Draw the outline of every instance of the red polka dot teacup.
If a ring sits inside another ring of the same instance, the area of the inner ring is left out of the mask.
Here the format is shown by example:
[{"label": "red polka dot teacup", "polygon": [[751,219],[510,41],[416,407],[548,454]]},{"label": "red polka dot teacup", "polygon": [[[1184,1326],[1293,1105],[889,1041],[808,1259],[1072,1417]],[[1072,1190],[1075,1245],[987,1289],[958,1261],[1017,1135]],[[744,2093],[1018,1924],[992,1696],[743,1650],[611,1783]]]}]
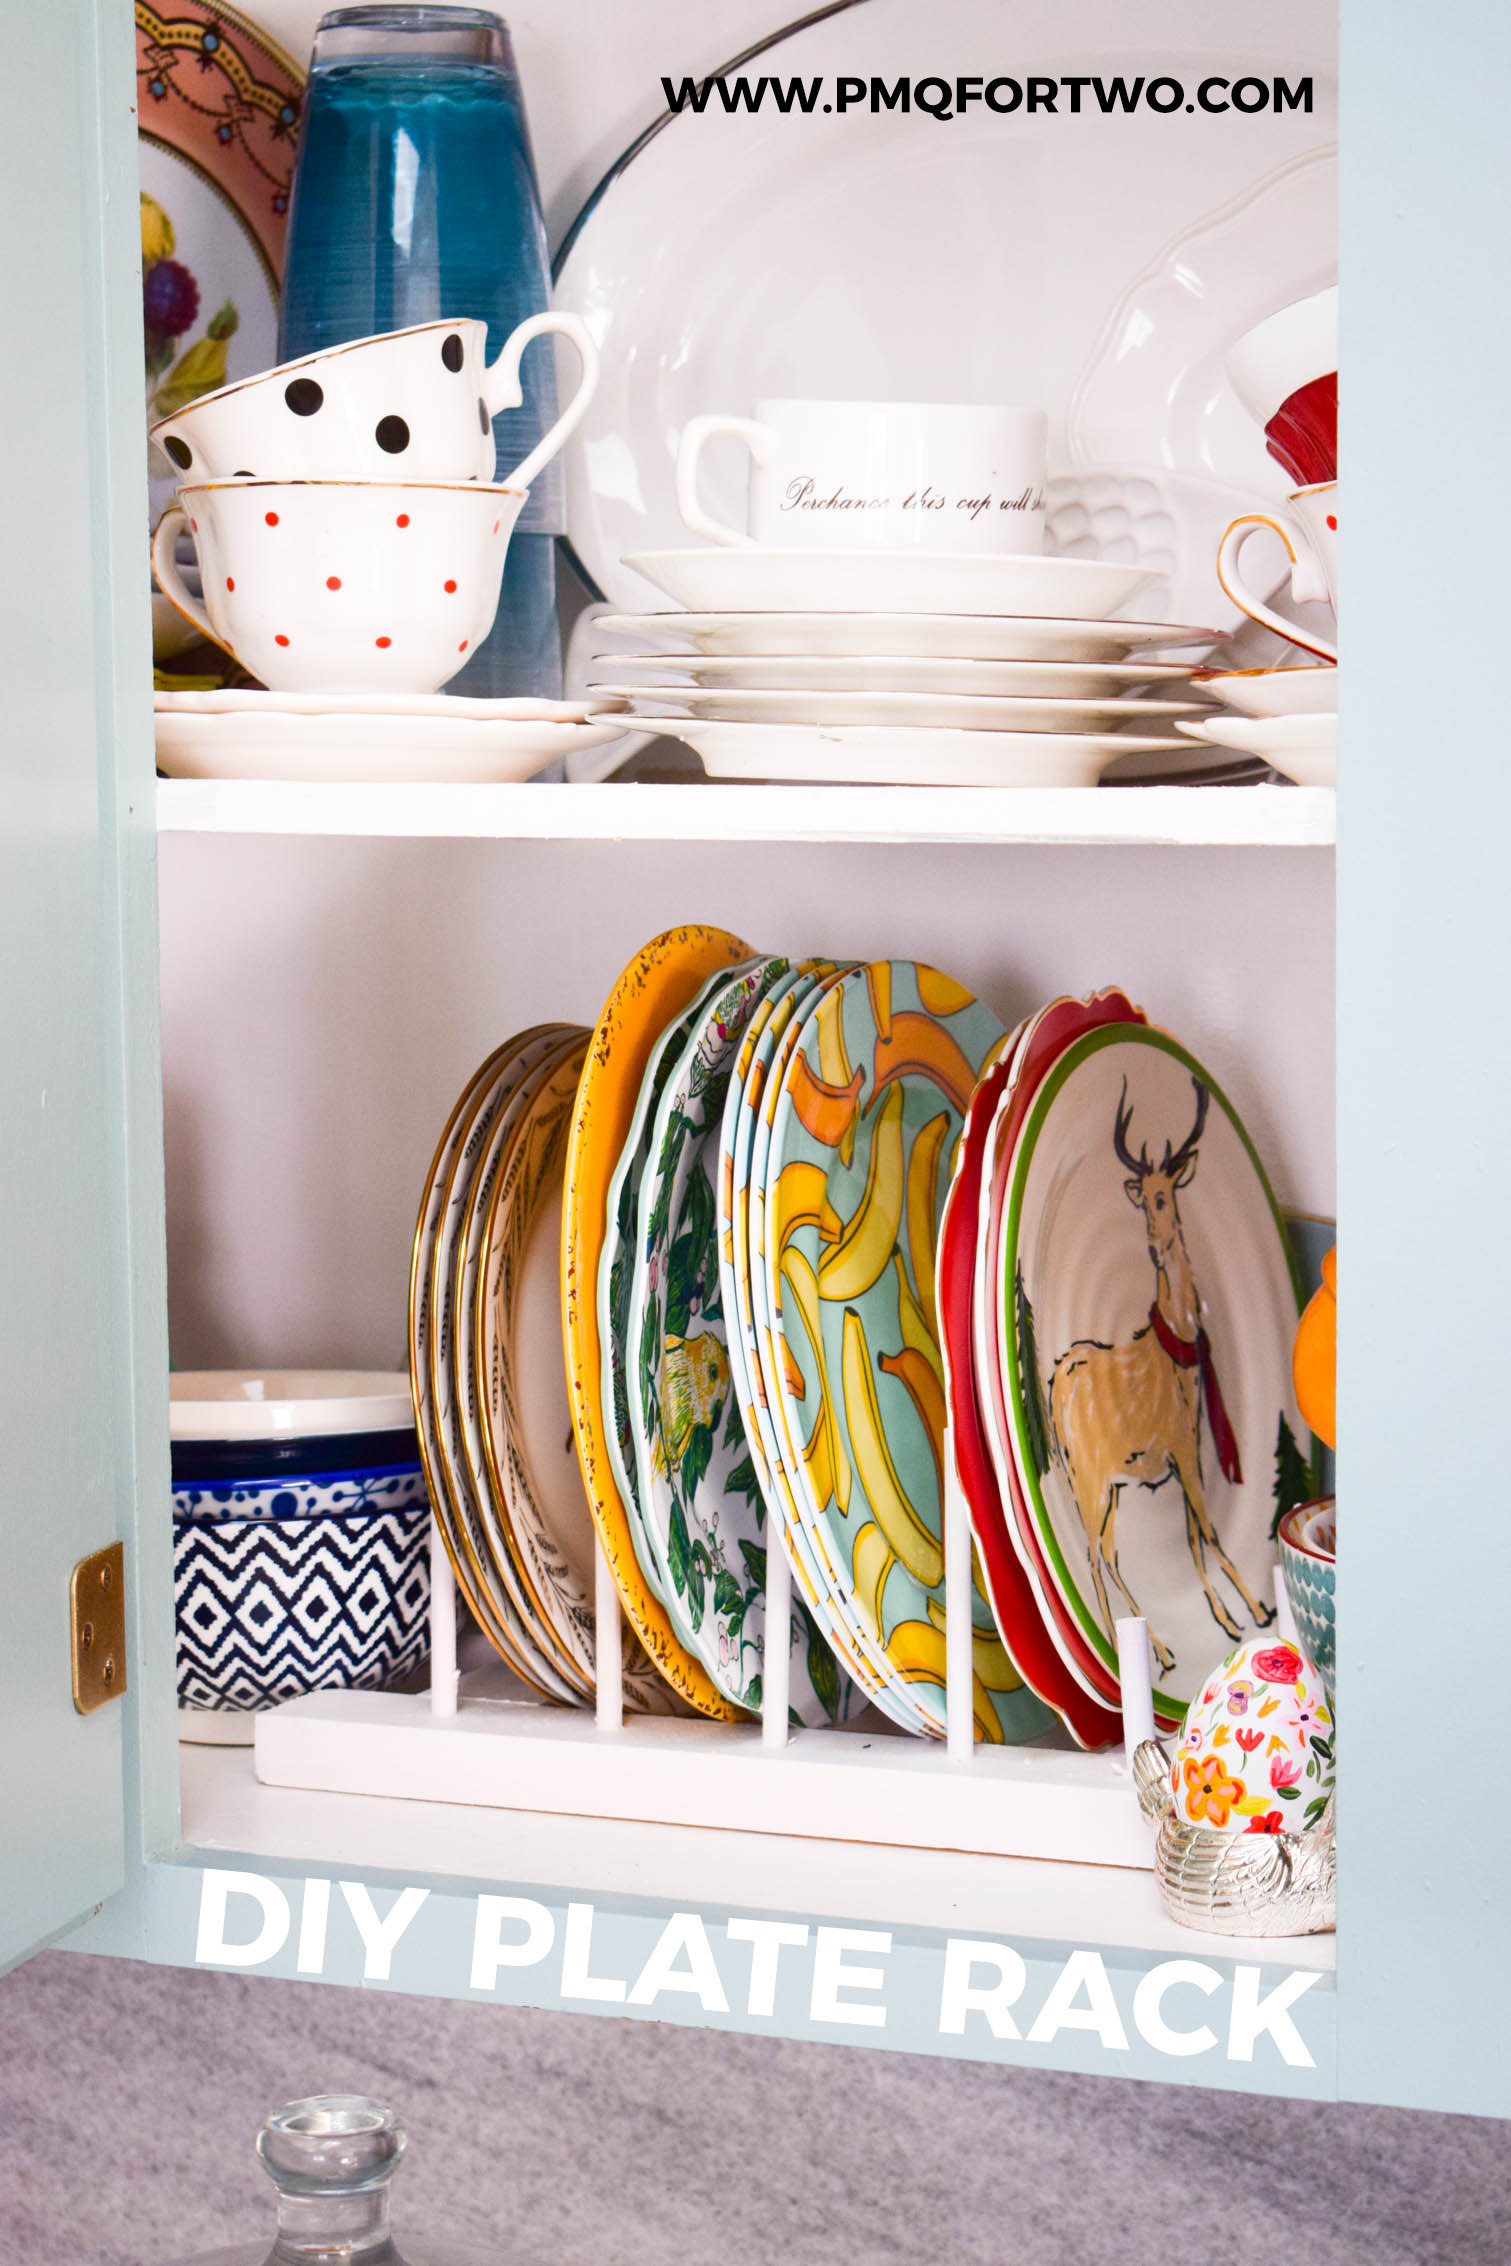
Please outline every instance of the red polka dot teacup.
[{"label": "red polka dot teacup", "polygon": [[569,337],[581,362],[580,385],[566,408],[527,457],[503,476],[507,486],[528,488],[584,415],[597,385],[598,359],[591,335],[577,316],[547,312],[518,325],[491,366],[486,363],[486,324],[474,319],[437,322],[337,345],[205,394],[150,430],[182,481],[198,483],[229,478],[340,478],[490,481],[496,478],[493,416],[522,404],[520,361],[529,343],[552,333]]},{"label": "red polka dot teacup", "polygon": [[[177,610],[272,690],[409,694],[435,692],[454,676],[493,627],[509,538],[527,491],[480,483],[243,480],[184,487],[153,536],[153,564],[161,587]],[[199,558],[203,604],[186,588],[173,555],[180,526],[189,528]]]}]

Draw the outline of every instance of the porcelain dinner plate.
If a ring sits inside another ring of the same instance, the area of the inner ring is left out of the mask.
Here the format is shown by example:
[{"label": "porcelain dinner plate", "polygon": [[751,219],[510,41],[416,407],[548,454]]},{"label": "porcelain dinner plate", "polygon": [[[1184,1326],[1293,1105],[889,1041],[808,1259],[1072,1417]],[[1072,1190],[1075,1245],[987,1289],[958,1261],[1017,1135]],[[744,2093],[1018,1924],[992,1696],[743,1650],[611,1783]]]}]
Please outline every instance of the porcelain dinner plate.
[{"label": "porcelain dinner plate", "polygon": [[[595,666],[603,671],[653,678],[659,687],[666,675],[688,677],[698,686],[716,691],[726,687],[787,692],[849,692],[860,686],[873,693],[1012,697],[1097,702],[1119,700],[1135,685],[1184,693],[1191,681],[1190,662],[1137,662],[1091,663],[844,656],[714,656],[671,653],[655,655],[610,653],[598,657]],[[643,697],[645,686],[625,687],[625,697]]]},{"label": "porcelain dinner plate", "polygon": [[242,687],[156,693],[154,706],[159,714],[272,714],[300,716],[357,715],[365,718],[376,715],[505,723],[585,723],[602,719],[616,704],[597,695],[580,701],[521,698],[497,699],[470,698],[442,693],[387,695],[377,702],[371,694],[272,691]]},{"label": "porcelain dinner plate", "polygon": [[674,711],[696,720],[825,726],[880,726],[1058,734],[1097,734],[1142,721],[1147,731],[1157,733],[1173,718],[1197,712],[1198,702],[1122,698],[1045,700],[1027,697],[867,690],[785,691],[731,687],[708,689],[655,684],[612,688],[633,700],[639,721],[649,703],[658,712]]},{"label": "porcelain dinner plate", "polygon": [[1267,452],[1264,432],[1242,405],[1225,368],[1229,351],[1257,322],[1337,281],[1337,152],[1315,147],[1249,180],[1226,204],[1204,184],[1205,214],[1193,225],[1178,232],[1126,292],[1112,314],[1074,390],[1067,419],[1072,458],[1084,465],[1131,455],[1283,497],[1293,483]]},{"label": "porcelain dinner plate", "polygon": [[1295,1402],[1290,1360],[1299,1296],[1284,1225],[1246,1133],[1208,1072],[1163,1031],[1118,1024],[1074,1040],[1043,1081],[1011,1159],[996,1297],[1005,1346],[1012,1451],[1030,1523],[1083,1639],[1109,1673],[1116,1674],[1115,1617],[1143,1613],[1155,1656],[1156,1705],[1176,1718],[1231,1645],[1272,1626],[1277,1477],[1308,1437]]},{"label": "porcelain dinner plate", "polygon": [[596,747],[624,733],[624,723],[489,722],[463,717],[341,713],[292,717],[289,712],[243,711],[211,713],[158,709],[155,720],[157,766],[169,778],[246,779],[373,783],[493,783],[526,779],[554,759]]},{"label": "porcelain dinner plate", "polygon": [[[937,1735],[945,1731],[942,1455],[945,1421],[935,1297],[938,1222],[962,1118],[985,1057],[1006,1037],[994,1015],[960,985],[936,970],[906,962],[875,962],[842,978],[804,1025],[785,1073],[767,1164],[766,1274],[777,1345],[776,1385],[789,1425],[827,1425],[827,1454],[804,1463],[803,1481],[834,1558],[849,1576],[856,1614]],[[973,1704],[977,1737],[994,1743],[1038,1736],[1050,1719],[1011,1664],[980,1592],[975,1593]]]},{"label": "porcelain dinner plate", "polygon": [[602,1355],[597,1324],[597,1292],[609,1187],[629,1130],[647,1061],[669,1022],[686,1010],[709,975],[751,956],[750,947],[721,929],[688,926],[666,931],[640,950],[615,983],[593,1033],[579,1087],[567,1149],[561,1256],[562,1321],[572,1419],[594,1524],[633,1628],[667,1682],[702,1713],[726,1718],[735,1710],[684,1645],[640,1569],[627,1509],[608,1458],[603,1410]]},{"label": "porcelain dinner plate", "polygon": [[685,607],[706,611],[822,611],[826,609],[956,614],[965,613],[1103,620],[1157,580],[1154,569],[1095,560],[1002,554],[785,551],[763,547],[734,548],[705,545],[637,554],[624,564]]},{"label": "porcelain dinner plate", "polygon": [[[1066,467],[1061,413],[1105,323],[1157,246],[1188,234],[1204,216],[1330,133],[1332,25],[1293,0],[1228,24],[1214,65],[1211,23],[1175,0],[1144,0],[1133,42],[1126,5],[1103,0],[1014,20],[1011,57],[1004,57],[1001,0],[959,0],[930,14],[927,65],[920,61],[918,0],[869,0],[796,26],[739,69],[791,76],[941,77],[1092,74],[1169,75],[1196,84],[1207,71],[1312,77],[1315,109],[1246,119],[1181,111],[1157,120],[1086,102],[1079,112],[993,114],[980,104],[944,122],[866,106],[794,120],[768,102],[754,115],[683,109],[611,170],[570,232],[558,272],[555,303],[585,316],[603,356],[600,392],[565,453],[570,538],[598,586],[620,604],[642,602],[645,588],[623,557],[684,540],[675,502],[674,453],[689,418],[713,409],[748,414],[757,397],[1040,403],[1050,411],[1050,471]],[[729,521],[743,513],[745,461],[733,445],[707,451],[706,508]],[[1100,458],[1158,461],[1158,425],[1145,445],[1098,448]]]},{"label": "porcelain dinner plate", "polygon": [[681,642],[709,656],[887,657],[904,662],[935,660],[1112,664],[1133,653],[1160,646],[1206,650],[1218,641],[1217,629],[1170,622],[896,612],[685,611],[642,614],[599,614],[594,628],[612,634],[663,642]]},{"label": "porcelain dinner plate", "polygon": [[794,780],[940,786],[1062,787],[1095,785],[1107,764],[1117,756],[1182,749],[1180,740],[1123,733],[1101,735],[917,729],[893,726],[811,726],[639,718],[637,729],[681,738],[699,754],[709,777],[752,780]]}]

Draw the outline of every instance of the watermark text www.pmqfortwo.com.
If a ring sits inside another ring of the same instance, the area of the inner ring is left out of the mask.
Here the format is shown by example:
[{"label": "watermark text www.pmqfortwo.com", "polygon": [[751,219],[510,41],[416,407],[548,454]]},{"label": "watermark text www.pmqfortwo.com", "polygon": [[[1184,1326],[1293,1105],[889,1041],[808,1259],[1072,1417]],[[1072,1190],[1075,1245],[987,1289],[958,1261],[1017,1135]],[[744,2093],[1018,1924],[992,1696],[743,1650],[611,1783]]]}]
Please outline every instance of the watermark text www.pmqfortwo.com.
[{"label": "watermark text www.pmqfortwo.com", "polygon": [[1255,115],[1313,111],[1313,79],[1210,74],[1191,85],[1169,76],[903,76],[891,81],[876,76],[788,77],[741,74],[704,79],[662,77],[663,96],[671,112],[755,113],[767,108],[783,114],[920,113],[940,122],[975,114],[1116,115],[1145,111],[1157,115],[1193,113]]}]

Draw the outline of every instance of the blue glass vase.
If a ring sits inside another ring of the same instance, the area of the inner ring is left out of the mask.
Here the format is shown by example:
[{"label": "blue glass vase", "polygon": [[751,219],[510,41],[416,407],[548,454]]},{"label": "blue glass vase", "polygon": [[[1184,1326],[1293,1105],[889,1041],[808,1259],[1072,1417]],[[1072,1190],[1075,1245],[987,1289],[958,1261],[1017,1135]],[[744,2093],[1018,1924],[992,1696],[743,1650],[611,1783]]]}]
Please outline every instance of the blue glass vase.
[{"label": "blue glass vase", "polygon": [[[549,271],[541,207],[523,102],[506,25],[490,11],[465,7],[358,5],[327,12],[317,27],[295,168],[280,315],[280,358],[286,360],[354,338],[460,316],[486,320],[490,361],[518,323],[549,305]],[[555,595],[555,537],[564,527],[560,463],[554,460],[536,479],[509,548],[499,613],[492,634],[446,690],[476,696],[559,696],[562,684]],[[543,339],[527,348],[522,367],[524,402],[493,421],[499,472],[506,475],[557,417],[552,347]]]}]

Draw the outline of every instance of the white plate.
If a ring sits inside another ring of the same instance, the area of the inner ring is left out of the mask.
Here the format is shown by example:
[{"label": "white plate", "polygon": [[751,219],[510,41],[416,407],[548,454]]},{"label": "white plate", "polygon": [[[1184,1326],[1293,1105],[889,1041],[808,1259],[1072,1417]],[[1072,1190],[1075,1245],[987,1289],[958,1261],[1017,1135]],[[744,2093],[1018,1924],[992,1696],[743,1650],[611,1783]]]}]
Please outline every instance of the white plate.
[{"label": "white plate", "polygon": [[1157,732],[1172,718],[1192,715],[1201,705],[1193,701],[1146,701],[1114,698],[1098,701],[879,691],[789,691],[736,688],[710,690],[654,685],[623,688],[635,701],[637,724],[667,711],[696,719],[818,726],[908,726],[926,729],[967,729],[1054,735],[1106,732],[1143,720],[1149,732]]},{"label": "white plate", "polygon": [[997,555],[783,551],[765,547],[731,548],[704,546],[635,554],[623,563],[683,605],[698,610],[964,613],[1104,620],[1158,578],[1152,569],[1082,559]]},{"label": "white plate", "polygon": [[1141,662],[1089,663],[823,655],[753,656],[609,653],[597,657],[593,666],[607,675],[627,672],[663,684],[667,676],[687,678],[700,687],[793,692],[854,691],[1009,696],[1048,700],[1095,700],[1119,697],[1131,685],[1185,692],[1191,683],[1191,662]]},{"label": "white plate", "polygon": [[1259,719],[1308,714],[1337,713],[1339,694],[1339,675],[1337,663],[1312,666],[1293,666],[1212,673],[1201,678],[1197,687],[1241,715]]},{"label": "white plate", "polygon": [[157,714],[228,714],[317,716],[342,715],[464,719],[481,722],[581,723],[590,721],[613,705],[603,700],[553,701],[529,698],[495,699],[452,697],[444,693],[387,696],[379,702],[364,693],[314,693],[222,688],[198,691],[157,691],[153,697]]},{"label": "white plate", "polygon": [[[1143,0],[1133,28],[1125,0],[1096,0],[1014,16],[1006,55],[1001,0],[957,0],[929,11],[924,58],[917,0],[866,0],[781,35],[745,72],[899,79],[1124,73],[1197,83],[1209,73],[1313,78],[1314,115],[1105,114],[1089,99],[1079,112],[992,114],[980,103],[944,124],[914,110],[783,116],[768,99],[756,115],[682,111],[609,172],[568,236],[554,302],[585,317],[603,355],[600,391],[565,451],[569,533],[592,578],[621,606],[645,601],[623,555],[683,541],[673,488],[676,443],[689,417],[712,409],[748,414],[759,396],[1041,403],[1050,413],[1051,470],[1066,467],[1062,411],[1107,317],[1156,247],[1332,131],[1334,19],[1305,0],[1211,18],[1183,0]],[[704,503],[726,519],[743,512],[746,460],[730,442],[707,451]],[[1146,445],[1099,449],[1101,458],[1157,461],[1156,432]],[[1235,484],[1274,488],[1234,471]]]},{"label": "white plate", "polygon": [[1123,458],[1152,461],[1283,497],[1293,483],[1268,455],[1263,431],[1239,401],[1226,367],[1229,351],[1244,334],[1268,316],[1336,281],[1338,181],[1335,150],[1317,148],[1263,173],[1219,209],[1215,183],[1204,184],[1205,217],[1177,234],[1123,295],[1076,384],[1067,419],[1071,458],[1083,464]]},{"label": "white plate", "polygon": [[415,1416],[408,1375],[402,1372],[252,1371],[174,1372],[170,1377],[170,1438],[177,1440],[225,1441],[285,1439],[412,1428]]},{"label": "white plate", "polygon": [[1211,626],[1127,620],[1088,622],[1063,618],[902,612],[729,611],[725,610],[598,615],[594,628],[615,635],[658,641],[679,640],[707,656],[887,657],[903,660],[1027,661],[1109,665],[1134,652],[1159,646],[1207,651],[1221,634]]},{"label": "white plate", "polygon": [[1262,719],[1224,717],[1177,723],[1176,730],[1209,745],[1237,750],[1260,758],[1300,785],[1336,786],[1337,780],[1337,714],[1317,713]]},{"label": "white plate", "polygon": [[971,730],[930,730],[893,726],[840,727],[639,719],[637,728],[681,739],[698,753],[710,778],[746,780],[1015,787],[1092,787],[1114,756],[1179,748],[1179,741],[1121,735],[1038,734]]},{"label": "white plate", "polygon": [[597,746],[624,733],[623,723],[484,722],[463,717],[410,717],[375,713],[301,716],[260,711],[213,714],[159,711],[156,716],[157,767],[170,777],[377,783],[490,783],[528,778],[551,760]]}]

